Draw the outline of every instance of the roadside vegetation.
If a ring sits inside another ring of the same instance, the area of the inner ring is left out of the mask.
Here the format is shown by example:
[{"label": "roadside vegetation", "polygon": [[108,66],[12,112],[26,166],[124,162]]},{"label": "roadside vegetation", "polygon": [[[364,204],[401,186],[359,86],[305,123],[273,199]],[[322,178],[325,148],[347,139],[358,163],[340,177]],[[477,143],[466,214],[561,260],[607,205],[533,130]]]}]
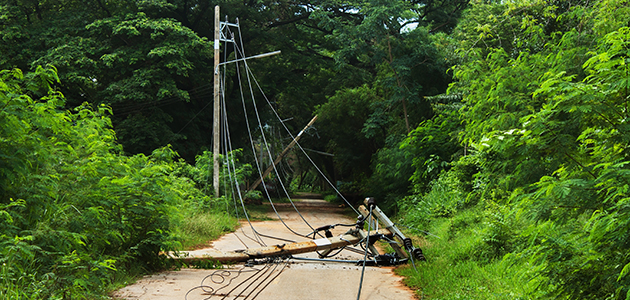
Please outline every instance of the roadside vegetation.
[{"label": "roadside vegetation", "polygon": [[202,177],[207,167],[197,168],[175,159],[177,154],[169,147],[157,149],[150,155],[124,155],[116,141],[109,117],[111,110],[104,106],[94,107],[86,103],[72,110],[63,110],[65,98],[52,87],[59,79],[54,67],[40,68],[24,75],[19,69],[0,71],[0,157],[0,197],[7,200],[0,205],[0,299],[36,299],[103,298],[110,288],[137,275],[165,267],[164,259],[158,252],[178,249],[213,238],[236,227],[235,219],[227,215],[222,203],[210,196],[202,183],[196,181],[195,172]]},{"label": "roadside vegetation", "polygon": [[[629,192],[630,6],[627,0],[450,0],[264,1],[221,1],[222,14],[240,18],[247,55],[281,50],[283,54],[250,62],[266,97],[240,99],[238,76],[246,72],[226,71],[226,108],[241,189],[255,180],[254,164],[266,168],[289,141],[284,125],[295,134],[316,114],[319,120],[299,140],[306,150],[289,152],[269,181],[277,193],[280,180],[292,191],[316,191],[335,201],[322,172],[354,205],[366,196],[375,196],[380,207],[415,234],[429,261],[398,269],[423,299],[630,299],[630,217]],[[209,183],[212,116],[205,110],[212,95],[213,1],[96,1],[92,8],[77,0],[34,1],[0,1],[0,234],[0,299],[98,299],[135,276],[167,267],[161,252],[200,246],[237,226],[235,215],[242,210],[231,202],[229,193],[217,199]],[[252,218],[265,218],[266,206],[251,206]],[[260,116],[264,125],[249,131],[244,122]],[[263,201],[262,193],[250,192],[245,200],[257,203]],[[259,114],[245,108],[255,103],[264,108]],[[226,48],[222,55],[234,57],[233,48]]]},{"label": "roadside vegetation", "polygon": [[573,2],[533,1],[501,4],[477,3],[468,10],[453,33],[453,38],[464,47],[458,54],[459,63],[453,67],[454,81],[447,96],[435,98],[435,117],[422,123],[400,145],[400,151],[411,151],[415,170],[411,178],[414,193],[398,203],[400,217],[405,223],[432,233],[424,234],[427,262],[419,265],[417,274],[411,267],[401,270],[421,298],[437,299],[627,299],[630,295],[630,257],[628,253],[628,169],[627,108],[629,81],[628,69],[630,33],[626,1]]}]

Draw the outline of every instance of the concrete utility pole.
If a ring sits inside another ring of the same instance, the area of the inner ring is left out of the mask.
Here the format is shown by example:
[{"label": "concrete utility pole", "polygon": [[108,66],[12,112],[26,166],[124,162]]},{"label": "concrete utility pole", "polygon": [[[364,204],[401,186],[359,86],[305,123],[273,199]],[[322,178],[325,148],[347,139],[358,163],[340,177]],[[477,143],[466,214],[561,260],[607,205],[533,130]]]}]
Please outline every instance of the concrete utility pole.
[{"label": "concrete utility pole", "polygon": [[226,22],[220,22],[220,10],[219,5],[215,6],[214,41],[214,100],[213,129],[213,185],[216,197],[220,197],[219,172],[219,160],[221,140],[220,136],[221,128],[221,119],[220,88],[221,84],[219,67],[226,64],[233,63],[250,59],[256,59],[278,54],[282,51],[276,51],[257,55],[250,57],[244,57],[230,61],[220,62],[220,41],[235,43],[233,38],[227,39],[224,35],[222,38],[222,25],[224,29],[229,26],[239,27],[238,18],[236,24],[227,22],[227,16],[226,18]]},{"label": "concrete utility pole", "polygon": [[[316,114],[311,120],[304,128],[303,130],[299,132],[297,136],[294,139],[281,153],[267,169],[263,172],[262,176],[255,181],[248,189],[249,192],[257,188],[265,177],[270,173],[286,154],[289,150],[295,146],[303,134],[308,128],[312,126],[315,121],[316,121],[318,117]],[[262,160],[262,144],[261,146],[261,162]]]},{"label": "concrete utility pole", "polygon": [[[270,257],[277,257],[319,251],[323,251],[319,257],[324,257],[334,250],[350,245],[355,245],[365,242],[369,238],[370,242],[367,246],[375,257],[369,261],[374,261],[381,265],[387,265],[403,263],[411,259],[426,260],[420,248],[414,247],[411,239],[406,237],[397,227],[376,205],[373,198],[365,198],[364,204],[358,208],[364,218],[357,222],[356,227],[348,231],[343,235],[334,237],[329,231],[336,225],[328,225],[317,228],[315,232],[328,231],[327,236],[315,240],[315,234],[312,240],[301,242],[287,243],[259,248],[226,252],[218,252],[196,255],[173,257],[176,259],[186,261],[213,260],[223,262],[237,262]],[[386,237],[395,252],[395,259],[391,260],[387,255],[381,255],[373,242]],[[363,229],[365,220],[376,225],[371,227],[369,232]],[[375,227],[379,222],[383,225],[377,231]],[[394,238],[397,243],[390,243]]]},{"label": "concrete utility pole", "polygon": [[219,197],[219,165],[220,143],[220,78],[219,74],[220,54],[220,37],[221,33],[220,22],[220,10],[219,5],[215,6],[214,51],[214,104],[213,127],[213,185],[215,193],[215,197]]}]

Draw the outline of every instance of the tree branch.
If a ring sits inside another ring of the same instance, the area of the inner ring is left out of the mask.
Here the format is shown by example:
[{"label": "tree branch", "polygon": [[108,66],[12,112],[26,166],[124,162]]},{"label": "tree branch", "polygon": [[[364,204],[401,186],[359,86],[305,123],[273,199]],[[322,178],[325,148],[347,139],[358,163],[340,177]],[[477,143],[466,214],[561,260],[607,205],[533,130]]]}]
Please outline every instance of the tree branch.
[{"label": "tree branch", "polygon": [[112,16],[111,13],[107,7],[105,6],[104,5],[101,1],[102,0],[95,0],[100,8],[104,11],[105,11],[106,15],[108,18]]},{"label": "tree branch", "polygon": [[194,20],[192,24],[193,31],[194,30],[197,28],[197,27],[199,23],[205,15],[206,11],[210,8],[210,2],[207,1],[203,2],[203,3],[197,16]]},{"label": "tree branch", "polygon": [[[391,65],[393,61],[392,50],[389,36],[387,36],[387,40],[389,53],[389,61],[386,60],[391,69],[393,70],[396,78],[398,87],[403,87],[403,84],[402,84],[397,72]],[[407,134],[411,133],[410,132],[410,128],[407,113],[405,97],[403,95],[402,101],[404,117],[406,124]]]},{"label": "tree branch", "polygon": [[266,26],[268,28],[272,28],[281,26],[293,23],[309,18],[309,17],[311,13],[309,12],[308,12],[303,15],[296,18],[284,21],[280,21],[278,22],[272,23]]}]

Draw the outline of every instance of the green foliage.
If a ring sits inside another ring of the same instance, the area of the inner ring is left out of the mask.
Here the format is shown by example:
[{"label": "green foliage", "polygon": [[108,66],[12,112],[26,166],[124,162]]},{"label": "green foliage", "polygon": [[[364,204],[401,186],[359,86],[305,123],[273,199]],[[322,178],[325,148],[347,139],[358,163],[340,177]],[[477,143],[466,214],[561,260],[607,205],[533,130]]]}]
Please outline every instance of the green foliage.
[{"label": "green foliage", "polygon": [[[0,167],[0,217],[4,220],[0,224],[0,258],[2,276],[1,289],[3,298],[55,298],[73,295],[92,298],[104,294],[118,272],[132,272],[136,270],[153,270],[163,266],[163,259],[157,253],[175,248],[178,244],[171,231],[177,223],[177,211],[190,212],[191,208],[214,207],[210,198],[197,189],[191,180],[174,174],[176,153],[168,147],[157,149],[150,155],[123,156],[117,143],[109,119],[110,109],[104,105],[94,109],[85,104],[71,111],[62,110],[64,103],[63,95],[52,88],[51,84],[58,82],[56,70],[52,68],[39,68],[33,73],[23,74],[18,70],[0,72],[0,122],[1,128],[0,152],[3,158]],[[228,217],[221,231],[232,228],[234,221]]]},{"label": "green foliage", "polygon": [[[3,21],[0,30],[4,43],[0,47],[4,55],[0,62],[0,67],[26,69],[51,64],[59,68],[62,81],[59,85],[68,100],[67,107],[76,107],[87,101],[113,107],[114,113],[113,120],[121,142],[128,153],[144,153],[149,155],[153,150],[183,136],[176,135],[169,125],[173,120],[175,114],[160,107],[177,102],[190,102],[191,98],[188,90],[199,84],[191,79],[191,73],[197,71],[209,61],[211,44],[180,23],[172,19],[148,14],[141,10],[153,11],[159,3],[142,2],[139,6],[118,1],[103,2],[99,1],[89,9],[81,1],[65,0],[54,4],[41,2],[1,1],[0,17]],[[195,77],[203,80],[203,72]],[[164,10],[173,8],[162,5]]]},{"label": "green foliage", "polygon": [[[533,249],[539,253],[536,257],[543,266],[541,271],[553,285],[549,290],[554,293],[566,294],[571,298],[599,298],[611,294],[623,299],[628,292],[628,284],[623,268],[628,262],[628,255],[619,255],[628,244],[626,237],[627,225],[625,221],[627,190],[626,168],[628,155],[624,150],[628,142],[625,132],[625,120],[628,80],[627,64],[629,55],[625,46],[629,37],[630,28],[622,27],[601,38],[596,52],[592,52],[584,67],[588,76],[580,83],[563,74],[546,74],[547,79],[535,94],[544,96],[548,101],[541,111],[526,119],[526,134],[538,138],[538,144],[550,135],[547,130],[564,133],[564,164],[555,170],[552,176],[542,178],[536,185],[536,191],[523,197],[520,204],[526,207],[537,207],[541,214],[532,214],[533,218],[545,220],[563,235],[545,234],[541,241],[535,241]],[[590,282],[579,290],[567,288],[583,282],[586,277]],[[582,265],[577,272],[572,270],[576,264]],[[546,130],[539,129],[544,121]]]},{"label": "green foliage", "polygon": [[[260,82],[268,97],[292,130],[302,126],[316,113],[320,117],[311,139],[304,137],[306,147],[335,154],[314,159],[345,193],[360,195],[368,192],[382,200],[384,210],[397,210],[406,223],[429,229],[443,238],[425,238],[428,263],[416,273],[405,270],[410,282],[431,298],[490,298],[629,299],[630,247],[628,98],[630,53],[627,0],[443,1],[362,1],[348,2],[271,1],[225,2],[224,13],[243,17],[244,40],[260,52],[282,49],[284,55],[251,63],[269,75]],[[0,1],[0,66],[34,70],[26,75],[17,69],[0,71],[0,298],[36,298],[99,297],[117,272],[134,267],[150,270],[163,266],[158,251],[182,247],[176,239],[186,239],[185,247],[196,245],[234,227],[234,220],[220,214],[233,208],[223,199],[214,199],[209,184],[211,153],[201,151],[209,141],[210,118],[197,115],[207,104],[211,42],[211,2],[144,1],[132,4],[117,1],[97,2],[99,8],[86,11],[84,3],[71,0],[51,2]],[[293,190],[323,189],[319,175],[299,162],[294,165],[300,174],[289,179]],[[235,151],[238,182],[251,178],[250,155]],[[236,72],[228,71],[226,95],[237,99]],[[235,134],[236,144],[246,144],[248,136]],[[117,136],[128,153],[145,153],[124,157]],[[176,158],[179,150],[194,166]],[[282,136],[276,136],[274,149],[283,144]],[[236,113],[229,122],[245,119]],[[444,94],[452,75],[455,80]]]},{"label": "green foliage", "polygon": [[182,218],[176,228],[176,234],[182,242],[182,249],[189,249],[204,246],[208,246],[209,241],[215,240],[225,233],[233,231],[238,225],[238,223],[236,219],[224,213],[212,213],[199,210],[191,214],[191,211],[187,211],[188,215],[182,215]]},{"label": "green foliage", "polygon": [[[429,137],[435,136],[426,121],[405,142],[410,149],[430,149],[413,165],[417,168],[413,178],[419,189],[402,203],[405,221],[434,228],[439,235],[460,247],[459,254],[444,256],[443,240],[436,241],[436,256],[455,270],[465,267],[475,260],[477,273],[501,264],[508,278],[523,288],[518,295],[504,295],[500,298],[625,299],[629,296],[628,266],[630,259],[624,250],[628,245],[627,187],[628,145],[627,125],[628,73],[630,31],[627,27],[626,1],[532,1],[528,2],[475,3],[453,34],[454,41],[462,41],[458,56],[450,56],[461,64],[453,68],[456,81],[450,88],[451,94],[463,94],[462,106],[457,117],[464,127],[449,132],[459,132],[459,140],[469,154],[447,158],[437,179],[426,174],[434,164],[431,155],[439,150],[431,150]],[[456,206],[452,200],[459,190],[463,204]],[[450,144],[452,139],[436,142],[436,149]],[[439,287],[433,289],[429,296],[443,295]],[[450,289],[450,297],[460,296],[462,291]],[[415,279],[429,274],[423,270]],[[448,49],[449,40],[445,39],[444,49]],[[469,298],[480,297],[470,293]]]},{"label": "green foliage", "polygon": [[[33,63],[49,63],[61,66],[63,71],[67,70],[73,74],[69,94],[75,98],[81,93],[91,95],[91,101],[108,104],[114,108],[117,133],[128,153],[147,152],[147,149],[154,149],[182,137],[175,134],[168,124],[173,121],[173,115],[161,109],[162,106],[180,101],[187,102],[191,101],[190,93],[182,89],[183,81],[200,67],[206,65],[200,62],[210,60],[210,43],[179,23],[169,19],[148,17],[144,12],[96,20],[85,27],[86,36],[49,50],[46,56]],[[83,91],[76,91],[76,87],[81,87]]]},{"label": "green foliage", "polygon": [[373,175],[368,179],[369,187],[368,191],[370,195],[379,199],[379,205],[385,212],[390,213],[394,211],[397,206],[397,202],[403,197],[409,193],[410,189],[409,177],[411,176],[413,171],[411,163],[413,159],[413,154],[405,148],[398,147],[398,142],[401,137],[391,136],[387,140],[386,146],[380,149],[374,156],[372,164],[373,168]]},{"label": "green foliage", "polygon": [[530,266],[525,263],[492,259],[492,253],[488,244],[484,241],[488,235],[483,233],[486,224],[483,209],[462,209],[450,218],[432,218],[432,223],[424,228],[432,234],[415,243],[422,247],[424,253],[427,258],[427,262],[415,262],[416,269],[410,266],[397,269],[398,273],[406,277],[405,282],[413,288],[419,298],[444,299],[539,299],[541,295],[529,294],[538,282],[535,278],[530,281],[523,281],[521,270],[530,274]]},{"label": "green foliage", "polygon": [[405,140],[400,143],[400,147],[409,152],[413,158],[412,165],[415,169],[410,179],[414,186],[415,192],[422,193],[426,191],[430,182],[437,179],[439,174],[444,170],[449,168],[449,161],[454,161],[458,155],[462,155],[462,149],[458,144],[456,139],[461,130],[461,122],[459,118],[458,111],[462,104],[458,102],[458,97],[441,96],[433,97],[436,101],[433,105],[436,115],[432,118],[419,124],[417,128],[412,131]]},{"label": "green foliage", "polygon": [[[377,138],[367,138],[362,132],[363,127],[370,114],[370,105],[379,99],[377,92],[366,86],[340,91],[334,96],[329,99],[327,103],[319,107],[317,112],[319,125],[318,130],[321,134],[329,137],[328,145],[326,150],[335,154],[334,160],[339,178],[348,181],[355,181],[369,171],[369,164],[372,155],[376,150],[378,143]],[[356,145],[364,145],[364,147],[356,147]],[[338,128],[345,128],[339,131]]]},{"label": "green foliage", "polygon": [[433,182],[429,192],[423,195],[413,195],[409,196],[399,203],[400,207],[400,211],[403,211],[407,222],[411,222],[415,224],[428,224],[431,219],[439,217],[451,216],[457,209],[463,207],[465,199],[462,189],[457,179],[453,173],[449,172],[439,177],[439,179]]}]

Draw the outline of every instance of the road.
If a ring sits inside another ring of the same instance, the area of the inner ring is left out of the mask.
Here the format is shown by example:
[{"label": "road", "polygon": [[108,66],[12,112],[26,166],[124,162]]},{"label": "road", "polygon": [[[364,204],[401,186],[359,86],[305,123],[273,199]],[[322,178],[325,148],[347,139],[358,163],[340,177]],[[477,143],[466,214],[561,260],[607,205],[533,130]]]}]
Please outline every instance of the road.
[{"label": "road", "polygon": [[[114,297],[118,299],[137,299],[141,300],[182,299],[194,300],[203,299],[251,299],[264,300],[293,299],[308,300],[331,299],[356,299],[359,289],[362,267],[349,262],[326,262],[291,259],[267,264],[248,266],[241,264],[218,270],[185,269],[146,276],[134,284],[114,292]],[[349,224],[355,222],[353,218],[343,214],[343,209],[322,200],[304,199],[296,199],[296,205],[302,217],[295,210],[291,205],[286,203],[275,205],[279,215],[272,211],[268,214],[272,221],[251,222],[256,231],[262,234],[298,241],[307,240],[292,233],[279,220],[278,216],[292,229],[301,234],[309,233],[313,230],[304,222],[303,218],[314,228],[329,224],[344,223]],[[365,269],[360,299],[368,300],[403,300],[415,299],[413,292],[401,283],[402,278],[395,275],[392,267],[369,267]],[[255,240],[250,224],[246,220],[236,232],[228,234],[213,242],[210,248],[191,251],[191,254],[200,255],[220,251],[228,251],[260,247]],[[362,254],[344,250],[334,259],[347,260],[359,260],[363,258]],[[282,244],[287,242],[262,237],[263,242],[268,245]],[[338,226],[331,231],[335,236],[346,232],[349,228]],[[295,257],[310,258],[317,258],[317,253],[305,253]]]}]

